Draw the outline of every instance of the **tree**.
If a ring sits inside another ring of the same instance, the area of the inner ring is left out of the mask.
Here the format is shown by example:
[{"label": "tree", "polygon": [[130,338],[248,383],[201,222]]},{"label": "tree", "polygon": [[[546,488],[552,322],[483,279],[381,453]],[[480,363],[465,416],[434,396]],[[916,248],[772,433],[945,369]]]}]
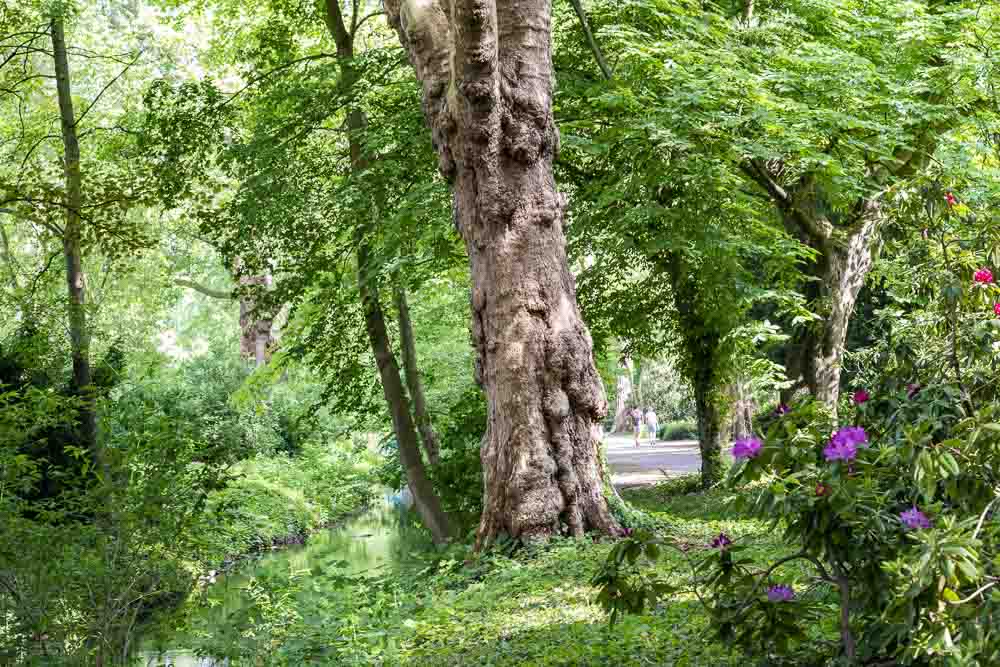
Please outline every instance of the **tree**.
[{"label": "tree", "polygon": [[[328,391],[342,411],[370,408],[368,384],[375,370],[416,507],[437,542],[448,541],[452,531],[424,467],[417,426],[429,425],[405,387],[419,387],[419,373],[408,371],[405,385],[394,351],[382,283],[393,274],[399,256],[414,249],[406,229],[394,230],[396,219],[408,215],[409,196],[430,188],[420,180],[429,169],[408,171],[418,186],[400,192],[395,175],[407,172],[400,163],[413,160],[412,138],[399,142],[399,127],[387,128],[394,100],[387,94],[370,99],[375,82],[395,77],[400,68],[397,49],[355,49],[357,38],[372,15],[362,16],[363,3],[359,0],[345,10],[336,2],[324,3],[320,11],[277,12],[266,21],[251,26],[245,42],[255,46],[233,55],[246,59],[250,72],[245,88],[227,96],[210,84],[155,85],[150,99],[157,112],[150,125],[149,139],[157,152],[174,164],[178,174],[167,173],[162,189],[168,201],[175,192],[185,192],[191,179],[227,181],[234,194],[220,206],[202,207],[190,197],[188,203],[201,218],[202,232],[214,238],[225,256],[241,258],[237,281],[268,274],[274,275],[274,290],[254,292],[254,311],[267,314],[279,303],[291,303],[289,354],[304,357],[330,373]],[[294,34],[302,37],[277,57],[267,45]],[[404,366],[416,362],[403,341]],[[367,353],[358,357],[359,335],[366,341]],[[453,255],[445,247],[438,262],[448,262]],[[174,152],[204,157],[177,160]],[[233,138],[228,142],[219,141],[223,128]],[[192,115],[191,129],[177,121]],[[394,288],[407,286],[393,278]]]},{"label": "tree", "polygon": [[577,308],[574,281],[567,261],[563,229],[566,200],[557,190],[551,167],[560,143],[552,112],[551,9],[548,0],[515,3],[504,0],[464,0],[449,7],[436,1],[386,1],[387,18],[409,55],[423,90],[423,109],[437,151],[439,171],[454,188],[454,220],[468,251],[472,280],[472,331],[477,354],[477,378],[486,393],[490,418],[482,446],[484,477],[484,509],[477,535],[477,547],[482,548],[503,533],[526,540],[558,533],[563,522],[575,536],[591,529],[614,534],[618,528],[604,499],[598,454],[597,427],[607,410],[603,387],[595,367],[591,339]]}]

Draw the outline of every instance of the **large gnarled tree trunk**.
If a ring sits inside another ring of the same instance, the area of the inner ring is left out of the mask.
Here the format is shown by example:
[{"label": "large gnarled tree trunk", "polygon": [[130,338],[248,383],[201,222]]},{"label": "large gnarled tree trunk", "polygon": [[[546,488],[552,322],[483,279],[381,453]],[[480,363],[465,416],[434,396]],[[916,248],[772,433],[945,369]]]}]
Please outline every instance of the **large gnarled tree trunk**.
[{"label": "large gnarled tree trunk", "polygon": [[559,532],[563,523],[574,536],[591,529],[612,533],[618,529],[603,497],[598,452],[599,423],[607,409],[602,385],[594,364],[591,339],[577,309],[574,280],[567,261],[563,228],[566,200],[556,189],[551,166],[558,147],[558,133],[552,116],[551,11],[549,0],[385,0],[389,23],[396,29],[423,85],[423,107],[438,154],[440,171],[454,186],[454,219],[467,248],[471,264],[473,335],[478,354],[477,377],[488,399],[488,424],[481,451],[484,473],[484,507],[476,544],[480,548],[501,534],[530,539]]}]

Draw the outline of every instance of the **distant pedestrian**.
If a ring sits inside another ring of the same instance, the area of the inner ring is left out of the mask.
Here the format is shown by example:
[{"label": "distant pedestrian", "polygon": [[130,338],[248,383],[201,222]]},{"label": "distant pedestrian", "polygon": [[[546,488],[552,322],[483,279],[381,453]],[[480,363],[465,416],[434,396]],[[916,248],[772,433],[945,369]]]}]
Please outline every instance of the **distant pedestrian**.
[{"label": "distant pedestrian", "polygon": [[654,410],[651,406],[647,411],[645,416],[645,420],[651,436],[654,445],[657,440],[658,430],[658,419]]},{"label": "distant pedestrian", "polygon": [[634,435],[635,447],[639,448],[640,435],[643,422],[643,413],[638,407],[634,407],[630,413],[634,429]]}]

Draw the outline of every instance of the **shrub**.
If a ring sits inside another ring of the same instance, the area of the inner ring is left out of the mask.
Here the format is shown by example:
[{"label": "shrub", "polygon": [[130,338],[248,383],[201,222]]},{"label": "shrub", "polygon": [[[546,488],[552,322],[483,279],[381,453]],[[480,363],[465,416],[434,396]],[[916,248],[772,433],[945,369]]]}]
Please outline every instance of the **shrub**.
[{"label": "shrub", "polygon": [[695,439],[699,438],[697,424],[692,420],[679,420],[664,423],[659,429],[658,438],[664,440],[678,440]]}]

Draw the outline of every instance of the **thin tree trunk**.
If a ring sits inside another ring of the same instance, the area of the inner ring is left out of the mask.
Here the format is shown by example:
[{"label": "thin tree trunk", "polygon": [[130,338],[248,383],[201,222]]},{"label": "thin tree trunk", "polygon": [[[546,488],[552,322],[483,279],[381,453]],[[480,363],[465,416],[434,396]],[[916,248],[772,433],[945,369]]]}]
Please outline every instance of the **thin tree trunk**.
[{"label": "thin tree trunk", "polygon": [[[355,231],[357,250],[359,293],[371,346],[377,363],[384,395],[391,416],[398,445],[400,458],[416,508],[436,543],[445,543],[453,535],[450,522],[428,477],[419,451],[417,435],[410,410],[410,406],[395,357],[392,352],[378,290],[378,279],[363,229],[359,225]],[[339,83],[342,88],[349,89],[356,83],[357,74],[351,62],[354,56],[353,43],[353,20],[349,30],[344,21],[338,0],[326,0],[325,18],[327,27],[335,42],[342,69]],[[367,158],[363,153],[359,134],[365,125],[365,117],[360,109],[353,108],[347,113],[348,138],[351,169],[357,173],[367,168]],[[374,210],[377,216],[377,201]]]},{"label": "thin tree trunk", "polygon": [[628,427],[630,423],[630,419],[628,405],[632,390],[632,386],[630,378],[631,370],[631,362],[626,362],[626,369],[629,374],[628,376],[623,372],[619,372],[617,379],[616,404],[614,427],[614,432],[624,432]]},{"label": "thin tree trunk", "polygon": [[602,73],[603,77],[607,80],[611,80],[613,75],[612,71],[608,65],[601,49],[594,36],[582,4],[581,0],[570,0],[579,20],[587,43]]},{"label": "thin tree trunk", "polygon": [[424,393],[417,362],[416,347],[405,289],[398,283],[394,289],[400,333],[400,345],[406,383],[413,408],[414,417],[430,464],[436,466],[439,462],[439,445],[436,433],[434,432]]},{"label": "thin tree trunk", "polygon": [[[10,284],[15,294],[19,289],[19,283],[15,266],[15,261],[11,251],[9,239],[4,226],[0,223],[0,240],[3,250],[5,263],[7,267],[10,280]],[[0,214],[7,211],[0,210]]]},{"label": "thin tree trunk", "polygon": [[63,247],[67,272],[68,314],[73,372],[73,389],[82,401],[79,413],[81,442],[90,449],[97,464],[103,466],[103,458],[97,444],[96,409],[89,352],[90,336],[87,323],[85,281],[82,263],[82,180],[80,164],[80,153],[72,99],[63,18],[57,14],[51,20],[50,28],[64,151],[65,207],[65,226],[63,232]]},{"label": "thin tree trunk", "polygon": [[448,519],[426,474],[420,454],[416,432],[410,413],[408,402],[396,360],[391,350],[378,291],[376,273],[371,270],[370,253],[362,235],[358,234],[357,258],[359,287],[366,325],[372,349],[375,355],[385,399],[390,410],[398,445],[400,458],[417,508],[425,525],[430,530],[435,543],[440,544],[447,542],[451,535]]},{"label": "thin tree trunk", "polygon": [[694,392],[699,435],[699,446],[701,462],[701,480],[703,488],[709,488],[722,478],[723,470],[721,452],[726,436],[723,421],[724,414],[718,403],[713,365],[711,359],[703,359],[696,369],[692,383]]},{"label": "thin tree trunk", "polygon": [[594,363],[591,340],[576,303],[574,280],[568,266],[563,229],[566,200],[556,189],[551,167],[558,147],[558,134],[552,115],[551,11],[549,0],[453,0],[385,0],[388,23],[396,29],[423,85],[423,105],[444,177],[454,185],[454,217],[469,254],[472,280],[472,330],[477,353],[477,378],[486,393],[489,415],[481,453],[484,473],[484,508],[477,536],[477,549],[503,534],[529,539],[559,533],[563,524],[576,536],[591,528],[614,535],[619,530],[603,496],[598,455],[599,425],[607,409],[602,385]]}]

